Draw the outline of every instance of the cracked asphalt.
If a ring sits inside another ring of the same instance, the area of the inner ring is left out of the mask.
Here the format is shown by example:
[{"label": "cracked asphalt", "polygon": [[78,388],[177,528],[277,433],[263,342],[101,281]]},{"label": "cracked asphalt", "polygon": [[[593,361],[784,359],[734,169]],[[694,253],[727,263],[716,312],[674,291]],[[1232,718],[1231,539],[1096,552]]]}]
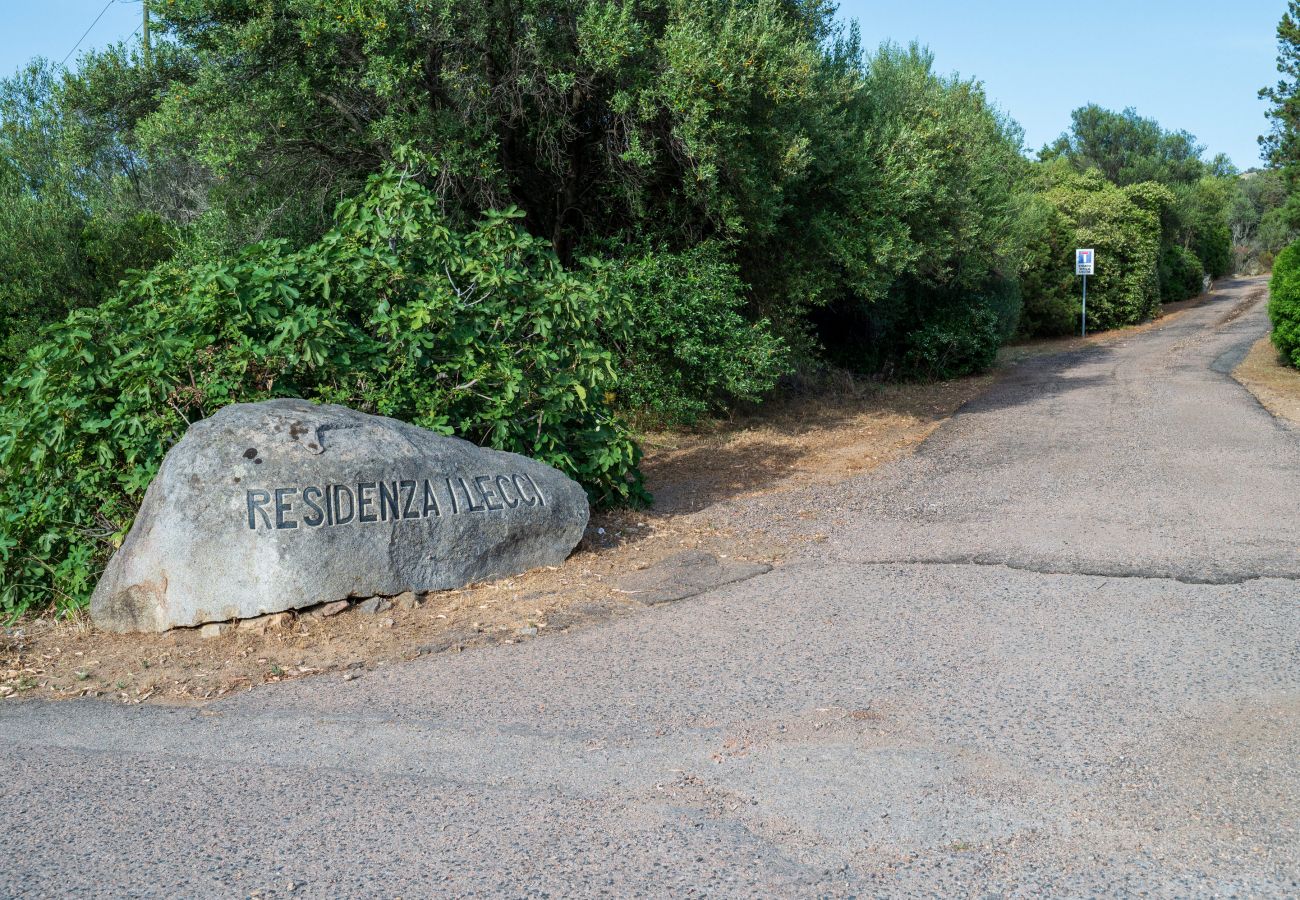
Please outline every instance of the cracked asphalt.
[{"label": "cracked asphalt", "polygon": [[1267,327],[1258,279],[1226,282],[1208,303],[1158,326],[1023,363],[938,431],[915,455],[843,484],[729,503],[716,512],[736,527],[770,527],[776,516],[827,538],[766,575],[561,635],[375,670],[352,682],[306,678],[197,708],[22,702],[0,703],[1,896],[765,896],[1296,896],[1300,877],[1300,430],[1274,419],[1227,373]]}]

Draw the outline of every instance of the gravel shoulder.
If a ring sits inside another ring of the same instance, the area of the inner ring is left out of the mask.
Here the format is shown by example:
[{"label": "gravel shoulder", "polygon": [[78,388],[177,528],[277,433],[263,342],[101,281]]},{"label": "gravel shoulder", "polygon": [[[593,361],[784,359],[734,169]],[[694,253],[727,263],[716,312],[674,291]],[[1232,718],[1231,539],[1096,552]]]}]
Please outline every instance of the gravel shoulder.
[{"label": "gravel shoulder", "polygon": [[1233,371],[1233,377],[1247,388],[1269,412],[1294,424],[1300,425],[1300,370],[1285,364],[1269,337],[1264,337],[1255,342],[1243,360]]}]

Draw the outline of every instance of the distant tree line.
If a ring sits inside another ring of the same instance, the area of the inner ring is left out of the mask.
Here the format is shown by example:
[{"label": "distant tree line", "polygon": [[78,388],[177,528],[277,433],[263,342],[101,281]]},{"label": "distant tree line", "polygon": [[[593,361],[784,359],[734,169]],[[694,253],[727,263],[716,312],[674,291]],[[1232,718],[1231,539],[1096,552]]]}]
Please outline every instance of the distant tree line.
[{"label": "distant tree line", "polygon": [[1008,339],[1073,332],[1080,312],[1073,249],[1097,248],[1088,306],[1094,328],[1139,323],[1239,264],[1261,265],[1293,235],[1276,172],[1241,176],[1187,135],[1125,110],[1077,109],[1069,132],[1030,159],[1017,124],[988,100],[979,82],[940,74],[928,50],[889,44],[868,51],[826,0],[475,0],[376,0],[363,4],[175,0],[159,7],[151,57],[126,44],[85,55],[71,72],[38,60],[0,84],[0,362],[8,374],[0,398],[0,608],[84,601],[98,568],[129,525],[144,487],[185,425],[227,403],[289,394],[350,404],[544,459],[580,479],[598,503],[645,502],[629,423],[684,426],[762,399],[792,370],[836,366],[875,376],[940,380],[987,369]]}]

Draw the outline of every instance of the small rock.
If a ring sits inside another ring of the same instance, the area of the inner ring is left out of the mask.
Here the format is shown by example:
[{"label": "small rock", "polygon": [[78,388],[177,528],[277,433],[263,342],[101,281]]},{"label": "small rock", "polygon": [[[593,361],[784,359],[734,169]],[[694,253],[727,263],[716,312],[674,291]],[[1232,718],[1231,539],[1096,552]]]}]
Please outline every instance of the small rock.
[{"label": "small rock", "polygon": [[347,681],[351,681],[356,679],[359,677],[359,673],[351,671],[343,673],[342,680]]},{"label": "small rock", "polygon": [[280,612],[241,621],[238,625],[239,630],[262,633],[287,627],[292,624],[294,616],[291,612]]},{"label": "small rock", "polygon": [[356,609],[360,612],[368,614],[374,614],[379,611],[381,598],[377,597],[371,597],[357,604]]},{"label": "small rock", "polygon": [[533,626],[528,626],[519,628],[516,633],[521,636],[527,636],[529,637],[538,635],[538,628]]},{"label": "small rock", "polygon": [[395,624],[395,620],[391,618],[385,618],[381,620],[381,625],[386,628],[392,628]]},{"label": "small rock", "polygon": [[200,629],[200,636],[205,639],[219,637],[231,633],[235,628],[234,624],[226,623],[209,623],[204,625]]},{"label": "small rock", "polygon": [[412,592],[409,591],[397,596],[393,601],[397,608],[404,611],[409,611],[417,608],[420,604],[420,599]]},{"label": "small rock", "polygon": [[324,604],[314,611],[314,614],[321,617],[327,617],[335,615],[349,608],[350,604],[347,600],[339,600]]}]

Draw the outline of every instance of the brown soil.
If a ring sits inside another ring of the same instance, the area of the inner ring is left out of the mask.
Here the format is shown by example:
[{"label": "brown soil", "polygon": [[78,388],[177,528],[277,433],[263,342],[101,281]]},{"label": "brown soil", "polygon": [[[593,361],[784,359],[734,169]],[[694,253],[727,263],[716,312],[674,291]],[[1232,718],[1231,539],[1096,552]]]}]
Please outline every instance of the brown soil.
[{"label": "brown soil", "polygon": [[1300,424],[1300,371],[1285,364],[1269,338],[1265,337],[1256,342],[1245,358],[1233,372],[1233,376],[1257,397],[1260,403],[1275,416]]},{"label": "brown soil", "polygon": [[[983,391],[997,376],[993,374],[937,384],[878,384],[842,375],[803,385],[754,412],[694,433],[653,433],[643,436],[644,471],[656,501],[653,510],[596,514],[586,537],[564,565],[493,582],[406,600],[374,615],[353,608],[329,617],[298,615],[285,627],[261,633],[237,629],[221,637],[203,638],[197,629],[179,629],[163,634],[118,636],[95,631],[84,616],[68,620],[29,618],[5,629],[0,640],[0,697],[68,698],[90,696],[126,702],[196,703],[266,683],[318,674],[351,679],[357,672],[432,653],[455,652],[490,643],[514,643],[632,611],[641,606],[611,583],[621,574],[644,568],[682,549],[701,549],[730,557],[778,564],[804,537],[736,532],[709,521],[708,508],[725,500],[844,480],[911,451],[960,406]],[[1020,344],[1003,351],[1002,368],[1032,355],[1085,345],[1076,339]],[[1087,338],[1088,343],[1110,340],[1126,331]],[[1198,303],[1192,301],[1169,311],[1175,313]]]}]

